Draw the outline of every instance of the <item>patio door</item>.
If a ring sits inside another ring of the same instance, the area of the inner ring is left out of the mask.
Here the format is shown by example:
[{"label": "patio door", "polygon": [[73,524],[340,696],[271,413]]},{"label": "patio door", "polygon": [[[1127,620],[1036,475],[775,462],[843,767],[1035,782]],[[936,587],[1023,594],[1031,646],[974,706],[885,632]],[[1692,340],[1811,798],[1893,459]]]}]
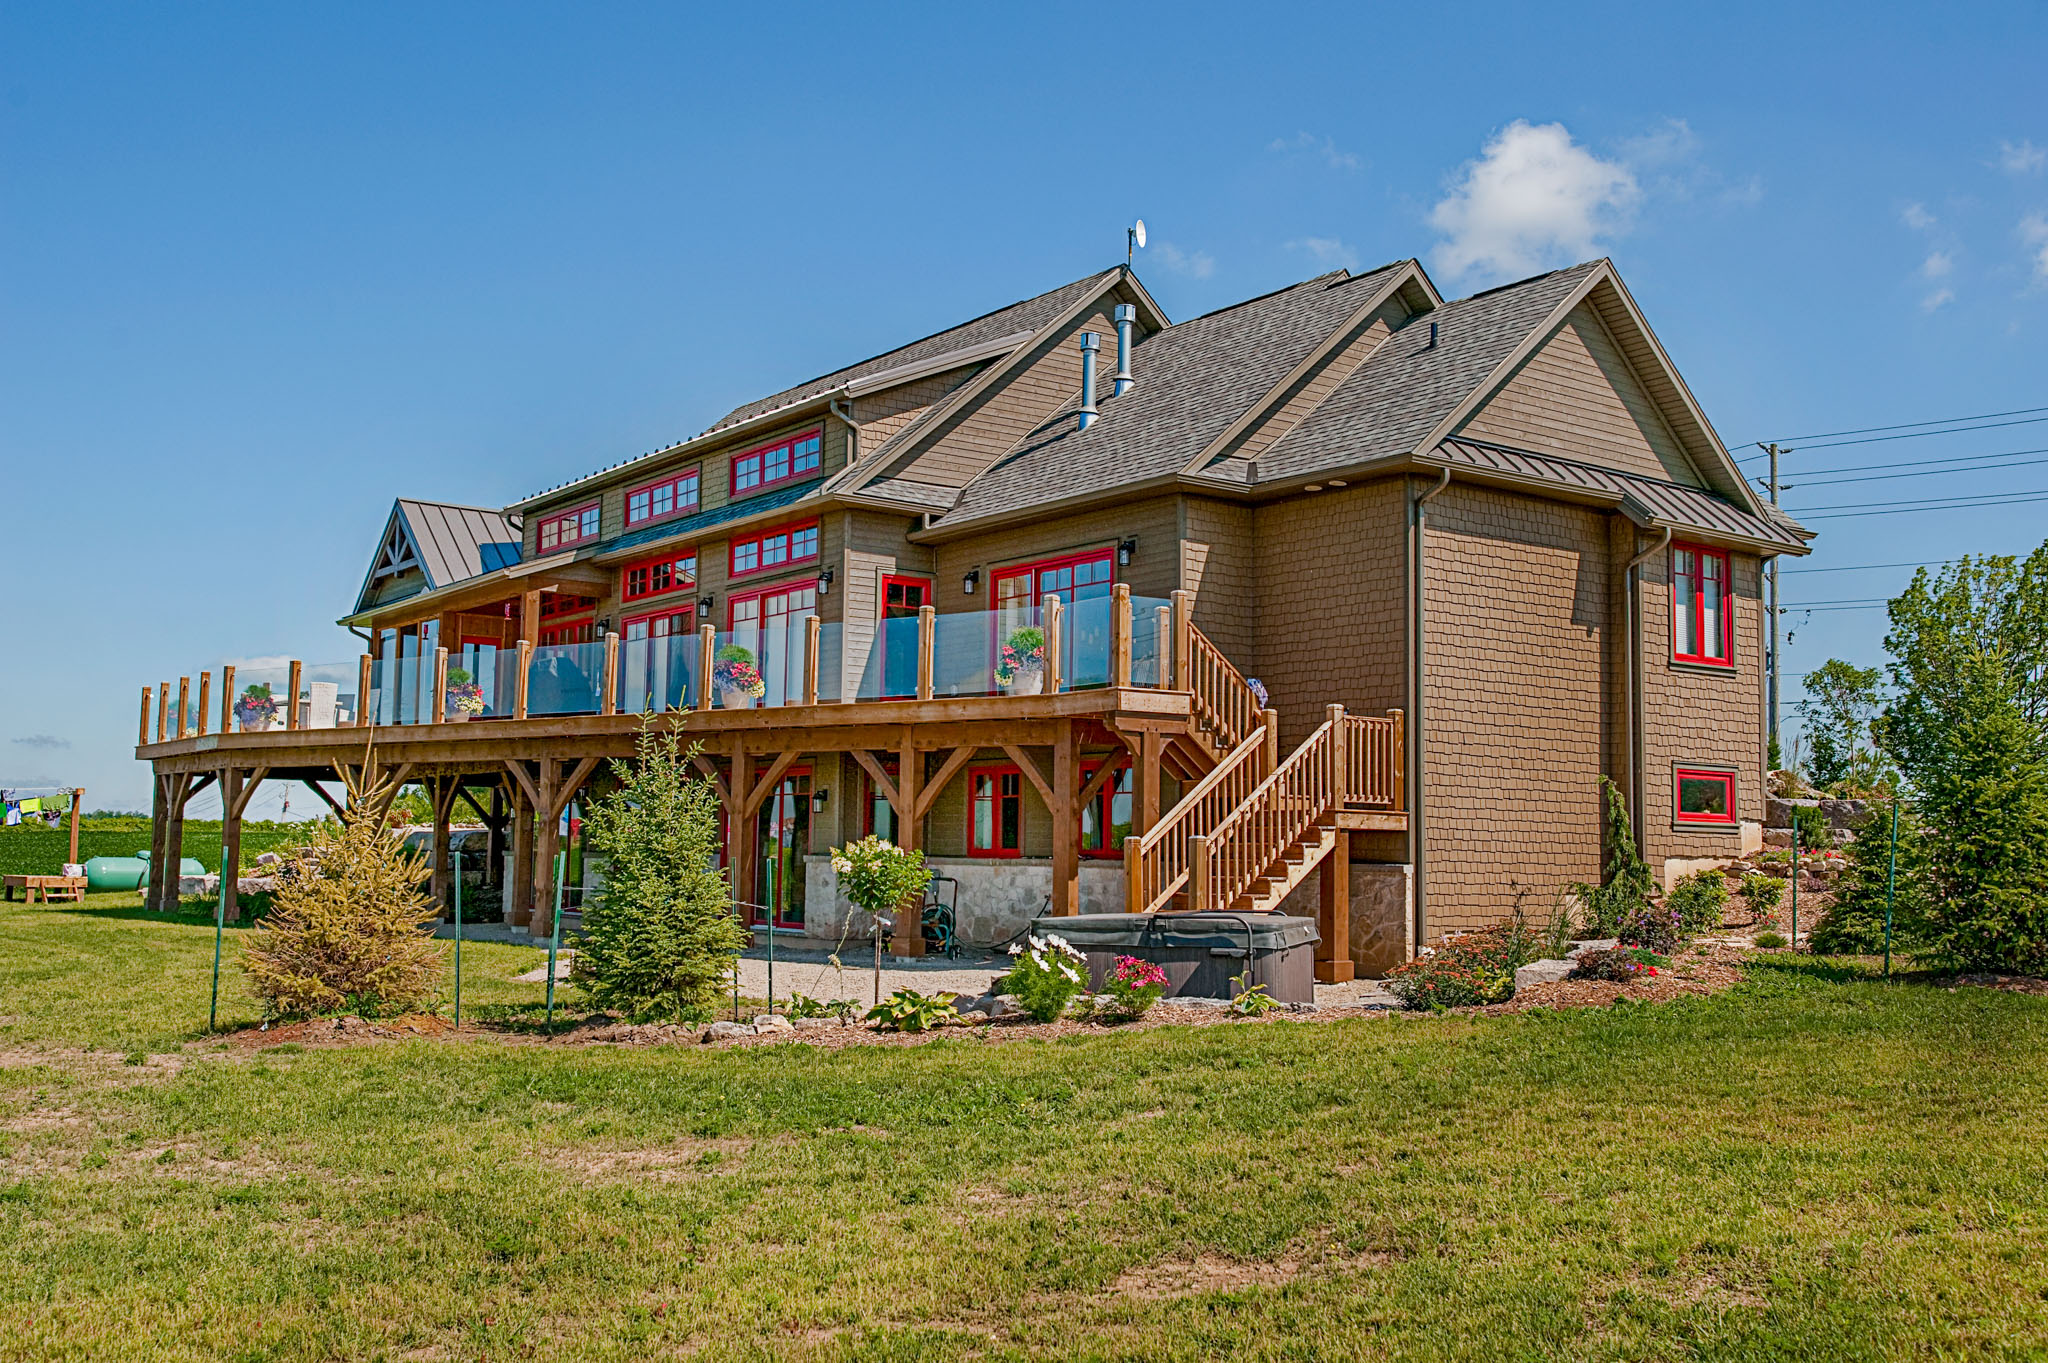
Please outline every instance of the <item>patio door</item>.
[{"label": "patio door", "polygon": [[808,767],[793,767],[763,804],[757,816],[761,860],[756,874],[757,895],[771,910],[773,927],[785,929],[802,929],[805,919],[805,855],[809,846],[811,775]]},{"label": "patio door", "polygon": [[923,606],[932,603],[931,582],[927,579],[885,575],[882,581],[881,625],[883,661],[883,696],[912,696],[916,694],[918,665],[918,638],[916,621]]},{"label": "patio door", "polygon": [[465,635],[460,639],[459,654],[450,660],[451,672],[458,667],[468,673],[472,682],[479,687],[484,707],[479,717],[509,714],[514,710],[511,698],[511,674],[515,669],[508,666],[500,669],[499,660],[502,649],[500,638]]},{"label": "patio door", "polygon": [[1012,630],[1025,625],[1043,625],[1042,605],[1047,596],[1057,595],[1066,606],[1063,622],[1061,672],[1067,688],[1107,684],[1111,598],[1114,582],[1113,550],[1105,549],[1027,564],[999,571],[994,578],[995,631],[991,646],[992,655]]},{"label": "patio door", "polygon": [[692,628],[695,618],[691,609],[680,609],[628,619],[623,623],[618,706],[621,713],[645,713],[687,708],[695,700],[690,691],[690,656],[685,650],[695,646]]},{"label": "patio door", "polygon": [[761,705],[772,706],[800,703],[805,673],[806,641],[804,618],[816,610],[816,585],[808,583],[801,586],[777,589],[732,599],[730,606],[731,642],[748,649],[753,654],[766,689]]}]

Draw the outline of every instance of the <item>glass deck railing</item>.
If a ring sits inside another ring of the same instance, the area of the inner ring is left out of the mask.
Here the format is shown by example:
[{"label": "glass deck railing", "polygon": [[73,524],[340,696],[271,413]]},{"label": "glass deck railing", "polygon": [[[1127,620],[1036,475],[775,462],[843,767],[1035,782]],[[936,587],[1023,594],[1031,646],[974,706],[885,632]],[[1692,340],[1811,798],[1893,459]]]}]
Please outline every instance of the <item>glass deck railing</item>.
[{"label": "glass deck railing", "polygon": [[616,705],[619,713],[635,714],[690,709],[696,705],[699,694],[696,678],[701,641],[694,633],[620,640]]},{"label": "glass deck railing", "polygon": [[593,713],[599,709],[606,646],[600,642],[585,643],[545,645],[533,649],[527,672],[527,715],[536,716]]}]

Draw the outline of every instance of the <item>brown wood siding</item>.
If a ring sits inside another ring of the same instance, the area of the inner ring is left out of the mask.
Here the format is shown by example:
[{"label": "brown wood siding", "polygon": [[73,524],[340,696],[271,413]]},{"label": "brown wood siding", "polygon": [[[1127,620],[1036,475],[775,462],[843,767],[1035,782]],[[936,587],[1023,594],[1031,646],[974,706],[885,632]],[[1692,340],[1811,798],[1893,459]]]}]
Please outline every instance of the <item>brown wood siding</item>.
[{"label": "brown wood siding", "polygon": [[1181,587],[1194,593],[1193,622],[1239,669],[1257,674],[1258,564],[1252,508],[1211,498],[1187,497],[1183,504],[1184,533],[1180,543]]},{"label": "brown wood siding", "polygon": [[1458,434],[1698,487],[1706,485],[1593,309],[1581,303],[1561,325],[1461,427]]},{"label": "brown wood siding", "polygon": [[874,644],[880,609],[882,579],[889,575],[933,577],[932,552],[928,547],[911,543],[906,536],[912,523],[908,518],[867,511],[836,512],[831,518],[841,526],[844,543],[840,572],[844,590],[837,592],[843,625],[841,660],[841,697],[855,696]]},{"label": "brown wood siding", "polygon": [[[1116,569],[1115,581],[1128,583],[1134,596],[1166,599],[1180,584],[1177,498],[1165,496],[1010,527],[936,546],[935,604],[940,612],[990,609],[993,571],[1009,565],[1097,548],[1134,535],[1139,541],[1133,564]],[[961,593],[962,576],[972,568],[981,569],[981,585],[973,599]]]},{"label": "brown wood siding", "polygon": [[860,425],[862,451],[872,453],[930,408],[987,366],[984,362],[960,367],[851,400],[850,405],[854,419]]},{"label": "brown wood siding", "polygon": [[1429,933],[1481,927],[1520,907],[1533,919],[1546,918],[1564,885],[1598,878],[1602,868],[1600,783],[1614,710],[1602,701],[1613,573],[1603,514],[1567,504],[1455,483],[1429,505],[1425,560],[1425,771]]}]

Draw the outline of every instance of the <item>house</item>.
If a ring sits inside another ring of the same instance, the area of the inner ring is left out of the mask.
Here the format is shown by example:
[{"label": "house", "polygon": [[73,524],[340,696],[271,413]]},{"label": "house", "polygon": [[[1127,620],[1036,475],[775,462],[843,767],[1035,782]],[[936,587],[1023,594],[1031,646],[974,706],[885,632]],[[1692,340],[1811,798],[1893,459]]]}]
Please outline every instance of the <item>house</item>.
[{"label": "house", "polygon": [[[346,624],[369,641],[357,684],[382,755],[448,809],[461,797],[513,842],[508,904],[539,931],[549,923],[557,817],[653,712],[703,744],[697,763],[720,786],[737,893],[782,927],[836,940],[851,927],[824,852],[870,830],[924,850],[954,896],[964,938],[1000,942],[1042,910],[1295,907],[1322,918],[1324,978],[1384,972],[1429,937],[1523,911],[1546,917],[1564,886],[1601,875],[1603,776],[1624,791],[1645,856],[1668,875],[1757,846],[1763,809],[1764,564],[1811,538],[1748,486],[1608,260],[1598,260],[1446,302],[1416,260],[1357,274],[1341,270],[1173,324],[1127,266],[1104,271],[734,409],[699,435],[540,491],[499,512],[399,501]],[[200,783],[244,803],[252,779],[326,780],[361,757],[365,736],[347,730],[229,733],[226,675],[218,733],[165,683],[145,695],[139,755],[157,766],[160,837]],[[443,701],[461,685],[475,719]],[[897,949],[922,947],[906,920]]]}]

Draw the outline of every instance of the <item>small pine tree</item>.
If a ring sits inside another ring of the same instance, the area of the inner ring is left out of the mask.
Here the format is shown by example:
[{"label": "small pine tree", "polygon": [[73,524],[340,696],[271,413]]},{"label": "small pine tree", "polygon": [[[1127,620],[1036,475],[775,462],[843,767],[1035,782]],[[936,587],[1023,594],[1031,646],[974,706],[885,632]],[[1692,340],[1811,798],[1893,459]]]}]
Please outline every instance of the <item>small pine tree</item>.
[{"label": "small pine tree", "polygon": [[1950,705],[1956,720],[1944,739],[1942,760],[1926,782],[1921,803],[1929,898],[1929,946],[1936,959],[1963,968],[2030,974],[2048,974],[2048,772],[2003,656],[1979,651],[1964,661]]},{"label": "small pine tree", "polygon": [[1624,799],[1619,789],[1603,775],[1602,784],[1605,806],[1604,844],[1608,852],[1604,880],[1600,887],[1581,883],[1572,888],[1586,915],[1583,929],[1595,938],[1616,936],[1621,924],[1639,914],[1657,883],[1639,854]]},{"label": "small pine tree", "polygon": [[678,735],[642,728],[635,763],[613,762],[619,788],[593,803],[584,821],[590,846],[608,858],[604,896],[585,908],[583,937],[570,976],[600,1009],[616,1009],[628,1016],[694,1021],[709,1015],[750,935],[737,918],[725,872],[714,864],[718,850],[719,802],[714,788],[688,770],[698,748],[682,749]]},{"label": "small pine tree", "polygon": [[[1892,808],[1883,806],[1855,829],[1856,838],[1843,849],[1847,866],[1837,882],[1834,902],[1813,927],[1808,946],[1815,952],[1825,954],[1878,954],[1884,949],[1887,887],[1892,877]],[[1927,940],[1927,906],[1920,826],[1909,809],[1899,809],[1896,883],[1892,894],[1893,950],[1911,952]]]},{"label": "small pine tree", "polygon": [[427,927],[440,912],[422,886],[432,872],[426,860],[410,852],[385,829],[391,782],[367,762],[361,779],[348,778],[349,805],[340,826],[324,822],[314,828],[310,845],[280,879],[271,911],[243,951],[242,965],[253,989],[273,1016],[299,1016],[333,1012],[345,1007],[369,1015],[418,1009],[432,1002],[442,977],[444,960]]}]

